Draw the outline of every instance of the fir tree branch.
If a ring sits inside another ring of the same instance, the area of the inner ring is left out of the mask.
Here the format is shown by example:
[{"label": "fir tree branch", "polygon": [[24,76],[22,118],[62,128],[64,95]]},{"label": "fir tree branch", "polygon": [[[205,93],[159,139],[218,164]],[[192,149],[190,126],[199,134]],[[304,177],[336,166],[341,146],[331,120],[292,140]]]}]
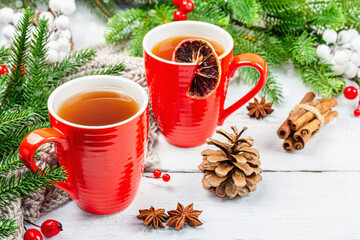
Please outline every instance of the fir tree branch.
[{"label": "fir tree branch", "polygon": [[[276,105],[280,104],[283,100],[283,94],[282,89],[280,84],[276,82],[276,80],[272,73],[271,69],[270,69],[268,78],[266,83],[264,87],[260,92],[259,95],[264,96],[266,96],[267,101],[269,101],[275,104]],[[257,82],[259,78],[259,73],[256,69],[249,67],[243,67],[240,71],[240,76],[239,78],[241,82],[248,86],[253,87]]]},{"label": "fir tree branch", "polygon": [[18,107],[2,112],[0,116],[0,136],[4,135],[8,135],[8,133],[12,131],[23,127],[28,124],[36,121],[41,119],[41,117],[32,109],[22,109],[19,105]]},{"label": "fir tree branch", "polygon": [[339,78],[340,76],[330,70],[330,65],[319,63],[321,59],[317,59],[313,63],[306,65],[296,65],[299,71],[302,78],[303,84],[311,89],[314,93],[320,93],[324,97],[331,98],[329,97],[337,96],[342,93],[345,86],[345,82]]},{"label": "fir tree branch", "polygon": [[28,46],[28,40],[30,32],[30,27],[33,15],[33,11],[29,8],[27,8],[17,27],[16,26],[15,36],[10,47],[13,53],[10,57],[10,63],[12,74],[7,74],[7,82],[12,86],[7,88],[6,98],[11,102],[21,103],[21,91],[22,85],[24,81],[24,74],[23,72],[27,64],[28,56],[27,52]]},{"label": "fir tree branch", "polygon": [[117,14],[111,18],[109,20],[106,26],[105,38],[108,43],[119,43],[123,42],[128,39],[136,28],[141,28],[142,22],[150,17],[141,9],[129,9],[129,10]]},{"label": "fir tree branch", "polygon": [[311,36],[305,31],[299,36],[296,36],[288,35],[286,41],[291,43],[292,45],[289,50],[290,53],[292,57],[293,62],[297,64],[304,65],[309,64],[316,60],[317,56],[315,48],[316,42],[315,43],[315,38]]},{"label": "fir tree branch", "polygon": [[262,16],[261,6],[258,2],[257,0],[241,0],[243,1],[235,0],[230,0],[228,1],[229,9],[230,9],[234,19],[250,26],[256,24],[254,23],[258,23]]},{"label": "fir tree branch", "polygon": [[4,46],[0,46],[0,65],[2,65],[8,62],[8,59],[10,55],[10,50],[3,45]]},{"label": "fir tree branch", "polygon": [[21,128],[15,129],[7,134],[8,135],[0,135],[0,151],[8,151],[11,149],[18,148],[19,144],[26,135],[30,132],[37,129],[42,128],[46,128],[50,127],[50,124],[46,121],[47,122],[42,122],[29,124],[29,123]]},{"label": "fir tree branch", "polygon": [[78,77],[93,75],[120,75],[124,70],[125,72],[126,66],[122,63],[111,66],[106,66],[101,69],[99,69],[93,70],[84,74],[77,76]]},{"label": "fir tree branch", "polygon": [[19,227],[16,223],[16,220],[8,219],[6,219],[2,217],[0,219],[0,238],[4,238],[9,237],[13,235],[17,232]]},{"label": "fir tree branch", "polygon": [[58,182],[62,180],[66,179],[66,175],[62,168],[60,168],[55,166],[51,167],[47,167],[43,170],[38,170],[35,172],[27,171],[18,175],[13,175],[8,178],[0,178],[0,207],[10,203],[12,201],[14,201],[18,198],[22,199],[22,196],[28,196],[36,192],[40,189],[44,189],[53,186],[54,182]]},{"label": "fir tree branch", "polygon": [[24,165],[21,160],[20,160],[18,151],[11,150],[9,153],[5,153],[3,156],[2,160],[0,162],[0,179],[1,177],[5,177],[11,172],[25,167],[24,166]]},{"label": "fir tree branch", "polygon": [[341,7],[339,6],[334,2],[329,2],[326,4],[321,4],[320,6],[313,4],[312,5],[314,8],[314,14],[313,20],[310,21],[310,25],[315,27],[319,27],[334,28],[342,26],[345,22],[345,18],[342,11]]},{"label": "fir tree branch", "polygon": [[48,72],[44,66],[48,65],[47,64],[47,46],[49,34],[47,30],[48,26],[46,19],[41,19],[38,21],[38,25],[34,34],[34,37],[30,44],[30,49],[29,64],[27,69],[27,73],[25,77],[24,88],[24,101],[29,103],[31,102],[35,103],[31,105],[36,106],[39,100],[42,96],[41,91],[45,90],[47,80]]},{"label": "fir tree branch", "polygon": [[48,71],[50,72],[48,82],[49,87],[53,87],[54,84],[58,84],[60,80],[69,75],[73,74],[82,66],[94,58],[96,53],[95,50],[91,49],[83,49],[85,50],[74,51],[70,54],[65,57],[62,62],[49,66],[49,70]]}]

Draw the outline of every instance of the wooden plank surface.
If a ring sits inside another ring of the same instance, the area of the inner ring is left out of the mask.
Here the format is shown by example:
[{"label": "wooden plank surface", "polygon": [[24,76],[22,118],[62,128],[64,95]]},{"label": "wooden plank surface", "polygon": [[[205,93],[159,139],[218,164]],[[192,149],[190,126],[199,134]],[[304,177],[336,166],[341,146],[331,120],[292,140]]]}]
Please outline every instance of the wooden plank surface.
[{"label": "wooden plank surface", "polygon": [[[338,172],[318,173],[282,172],[263,173],[264,180],[258,185],[258,190],[245,198],[231,200],[221,199],[201,186],[202,173],[171,173],[171,182],[167,183],[154,179],[144,177],[134,203],[124,212],[108,217],[101,217],[90,215],[79,209],[73,201],[51,212],[40,219],[38,223],[50,218],[57,219],[63,223],[64,229],[54,240],[91,239],[210,239],[352,239],[360,239],[360,193],[359,188],[360,176],[359,172],[344,173]],[[144,227],[141,220],[135,219],[139,209],[147,208],[151,205],[169,210],[175,209],[178,201],[184,204],[194,203],[195,209],[204,210],[200,217],[204,225],[194,229],[189,227],[179,232],[168,228],[164,230],[154,230]]]},{"label": "wooden plank surface", "polygon": [[[349,101],[342,97],[338,97],[339,105],[335,108],[339,113],[339,117],[326,126],[319,134],[313,137],[303,151],[287,154],[281,149],[282,141],[277,138],[276,131],[291,110],[308,90],[302,84],[299,76],[294,75],[292,65],[286,65],[273,72],[284,89],[284,102],[275,108],[275,112],[264,120],[249,119],[245,106],[228,118],[223,127],[228,130],[231,125],[250,127],[246,133],[255,139],[255,147],[260,149],[264,180],[259,184],[257,191],[242,199],[230,200],[218,198],[203,188],[201,182],[202,175],[197,168],[201,160],[200,152],[208,146],[203,145],[195,148],[178,148],[167,143],[161,133],[155,149],[159,152],[161,163],[149,169],[145,175],[151,175],[152,170],[157,168],[172,175],[169,184],[159,180],[143,177],[139,191],[133,204],[123,212],[109,217],[100,217],[89,215],[78,208],[74,202],[70,202],[42,217],[37,223],[40,223],[47,219],[57,219],[63,223],[64,229],[54,240],[121,239],[282,239],[342,239],[360,239],[360,162],[359,145],[360,121],[351,114],[357,105],[356,101]],[[136,217],[139,209],[147,208],[152,205],[170,210],[175,209],[178,201],[184,204],[194,203],[196,208],[204,211],[200,218],[205,224],[195,229],[187,227],[181,232],[169,229],[156,231],[144,227]],[[77,12],[71,18],[71,25],[74,35],[75,48],[78,49],[90,46],[103,40],[104,23],[93,17],[81,3],[77,1]],[[227,107],[248,91],[247,87],[232,82],[226,102]]]}]

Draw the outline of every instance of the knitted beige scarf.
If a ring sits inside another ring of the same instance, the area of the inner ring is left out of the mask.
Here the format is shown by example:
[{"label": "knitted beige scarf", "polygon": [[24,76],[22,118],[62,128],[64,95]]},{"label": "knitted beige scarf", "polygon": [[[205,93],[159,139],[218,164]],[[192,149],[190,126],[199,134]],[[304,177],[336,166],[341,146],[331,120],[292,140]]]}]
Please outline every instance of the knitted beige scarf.
[{"label": "knitted beige scarf", "polygon": [[[6,239],[10,240],[21,239],[24,232],[23,223],[24,219],[34,222],[43,215],[55,208],[68,201],[69,197],[67,193],[57,188],[53,187],[53,188],[44,190],[23,199],[19,199],[15,202],[0,208],[0,217],[15,219],[20,227],[18,233],[14,236]],[[144,66],[142,58],[126,56],[122,54],[123,50],[123,45],[111,46],[103,44],[93,47],[97,52],[97,56],[91,62],[80,68],[77,73],[68,77],[67,80],[72,79],[91,71],[91,70],[103,68],[107,66],[123,62],[126,66],[126,70],[121,76],[125,77],[138,83],[147,91]],[[148,167],[158,162],[159,160],[158,154],[153,150],[153,146],[157,138],[157,126],[152,112],[150,108],[149,135],[148,150],[145,162],[145,167]],[[42,151],[37,155],[37,160],[39,167],[52,166],[57,164],[56,154],[52,144],[46,144],[42,146]],[[26,171],[26,168],[12,173],[8,176],[16,175],[22,172]]]}]

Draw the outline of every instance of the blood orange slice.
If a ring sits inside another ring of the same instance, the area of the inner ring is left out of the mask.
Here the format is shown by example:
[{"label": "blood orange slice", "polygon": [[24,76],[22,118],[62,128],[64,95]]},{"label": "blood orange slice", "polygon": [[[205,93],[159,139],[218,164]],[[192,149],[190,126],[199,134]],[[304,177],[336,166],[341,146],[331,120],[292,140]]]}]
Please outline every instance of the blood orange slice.
[{"label": "blood orange slice", "polygon": [[221,71],[220,62],[216,53],[214,49],[210,43],[204,40],[200,39],[186,39],[181,42],[177,46],[174,51],[172,60],[176,62],[189,63],[195,63],[197,66],[190,87],[186,93],[189,97],[198,99],[202,99],[206,98],[212,94],[216,89],[219,83],[221,75]]}]

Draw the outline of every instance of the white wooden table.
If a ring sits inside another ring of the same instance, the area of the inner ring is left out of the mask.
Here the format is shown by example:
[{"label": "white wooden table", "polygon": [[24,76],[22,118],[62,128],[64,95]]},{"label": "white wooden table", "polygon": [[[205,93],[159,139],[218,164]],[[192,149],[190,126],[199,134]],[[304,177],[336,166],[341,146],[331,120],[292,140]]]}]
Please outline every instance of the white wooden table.
[{"label": "white wooden table", "polygon": [[[171,181],[166,183],[161,180],[143,177],[138,193],[132,205],[122,213],[106,217],[92,216],[79,209],[74,202],[70,202],[49,213],[37,221],[40,223],[47,219],[56,219],[63,224],[64,231],[52,239],[56,240],[91,239],[299,239],[360,239],[360,119],[353,117],[352,113],[356,105],[356,101],[349,101],[340,96],[338,108],[339,117],[324,127],[322,131],[311,139],[303,151],[291,153],[287,153],[282,150],[282,141],[277,138],[276,131],[292,108],[308,90],[303,86],[298,76],[288,76],[290,65],[274,71],[283,86],[285,94],[284,103],[277,107],[273,114],[263,120],[249,119],[246,108],[241,109],[227,119],[223,127],[228,130],[231,125],[250,127],[246,133],[255,139],[255,147],[260,150],[263,171],[263,180],[258,186],[257,191],[243,198],[233,200],[221,199],[202,187],[201,179],[203,175],[197,168],[202,159],[200,152],[208,146],[192,148],[178,148],[167,143],[161,134],[155,148],[161,157],[161,163],[149,169],[144,175],[149,176],[155,168],[171,175]],[[169,228],[156,230],[142,226],[143,222],[137,219],[138,210],[152,206],[169,210],[175,209],[178,201],[183,204],[194,203],[195,209],[204,210],[199,219],[205,224],[197,228],[185,227],[181,232]],[[71,23],[74,34],[75,48],[81,48],[102,41],[103,25],[92,16],[78,2],[78,10]],[[247,91],[246,87],[231,83],[226,105],[233,102]],[[85,22],[89,27],[84,30]]]}]

